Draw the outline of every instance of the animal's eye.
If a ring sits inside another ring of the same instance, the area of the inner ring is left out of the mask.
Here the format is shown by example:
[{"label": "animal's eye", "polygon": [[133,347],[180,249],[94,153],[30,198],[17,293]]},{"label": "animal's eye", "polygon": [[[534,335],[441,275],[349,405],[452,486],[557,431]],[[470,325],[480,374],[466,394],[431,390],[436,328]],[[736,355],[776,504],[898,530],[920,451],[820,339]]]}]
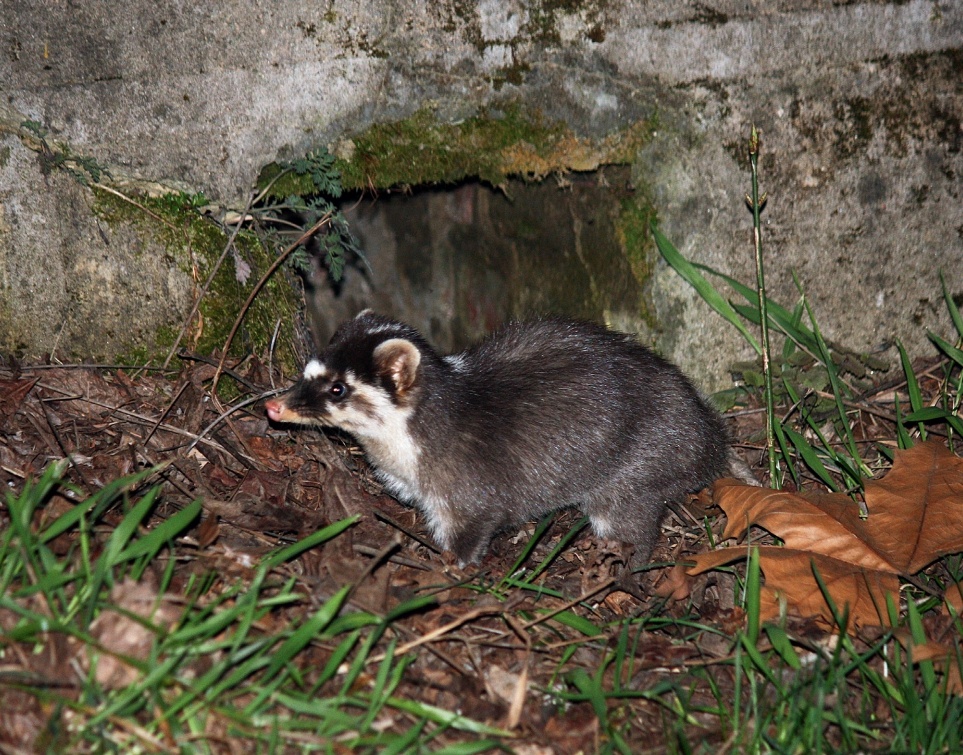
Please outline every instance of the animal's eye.
[{"label": "animal's eye", "polygon": [[328,390],[330,397],[335,400],[338,401],[344,398],[348,395],[349,390],[346,384],[337,380],[336,382],[332,383]]}]

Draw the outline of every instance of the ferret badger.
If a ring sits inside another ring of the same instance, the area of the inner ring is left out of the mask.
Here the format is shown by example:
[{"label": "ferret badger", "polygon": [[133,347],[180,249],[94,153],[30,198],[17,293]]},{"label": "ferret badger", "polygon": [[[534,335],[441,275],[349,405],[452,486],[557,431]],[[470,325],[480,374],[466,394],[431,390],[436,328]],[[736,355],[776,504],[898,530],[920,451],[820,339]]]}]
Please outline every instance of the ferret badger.
[{"label": "ferret badger", "polygon": [[289,392],[266,403],[267,414],[274,422],[334,426],[355,436],[390,494],[422,511],[437,545],[453,552],[462,565],[482,559],[494,533],[560,508],[574,506],[588,516],[596,536],[634,543],[636,560],[649,558],[667,504],[703,487],[727,472],[729,438],[722,418],[708,406],[681,371],[628,336],[587,323],[551,318],[509,324],[472,348],[450,356],[439,355],[414,328],[366,310],[338,328],[326,350],[307,363],[302,377]]}]

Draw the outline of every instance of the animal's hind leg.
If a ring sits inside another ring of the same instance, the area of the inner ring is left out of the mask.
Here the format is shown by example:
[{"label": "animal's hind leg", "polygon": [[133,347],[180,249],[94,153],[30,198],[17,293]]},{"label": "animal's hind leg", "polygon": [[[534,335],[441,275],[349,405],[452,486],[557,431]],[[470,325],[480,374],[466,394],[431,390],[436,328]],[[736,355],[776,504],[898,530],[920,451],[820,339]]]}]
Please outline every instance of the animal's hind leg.
[{"label": "animal's hind leg", "polygon": [[631,566],[640,566],[647,562],[660,533],[660,527],[668,498],[657,494],[653,495],[651,490],[638,486],[621,492],[616,496],[609,495],[608,500],[597,501],[583,509],[589,517],[595,534],[603,538],[618,540],[635,546],[631,561]]}]

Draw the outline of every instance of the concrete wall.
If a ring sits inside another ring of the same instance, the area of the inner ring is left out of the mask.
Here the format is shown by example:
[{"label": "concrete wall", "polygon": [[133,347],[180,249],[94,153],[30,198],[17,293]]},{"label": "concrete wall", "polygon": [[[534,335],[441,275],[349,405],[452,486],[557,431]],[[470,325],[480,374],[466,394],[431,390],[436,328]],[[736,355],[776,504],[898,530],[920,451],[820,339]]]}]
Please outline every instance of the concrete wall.
[{"label": "concrete wall", "polygon": [[[925,329],[949,332],[936,274],[942,267],[955,295],[963,292],[963,205],[959,197],[963,164],[963,2],[918,0],[839,3],[818,0],[559,3],[485,0],[476,3],[391,0],[315,4],[134,2],[34,3],[0,0],[0,130],[0,313],[15,332],[21,310],[43,319],[37,295],[51,302],[50,318],[36,326],[40,333],[58,332],[74,315],[55,306],[59,280],[73,273],[50,249],[67,249],[112,263],[116,255],[92,249],[103,242],[97,219],[77,217],[75,193],[50,182],[14,132],[22,116],[47,124],[53,137],[111,169],[115,179],[164,183],[237,205],[263,164],[354,136],[374,123],[398,119],[429,106],[443,123],[516,103],[568,124],[576,133],[595,140],[644,119],[658,126],[634,164],[634,183],[653,200],[667,233],[688,256],[749,279],[749,225],[742,198],[748,185],[743,146],[752,121],[763,130],[763,186],[770,198],[765,217],[772,289],[784,303],[796,297],[789,273],[796,270],[829,336],[865,350],[902,338],[916,351],[926,350]],[[650,289],[665,351],[697,373],[719,376],[741,349],[737,339],[663,266]],[[23,339],[28,351],[48,348],[34,338]]]}]

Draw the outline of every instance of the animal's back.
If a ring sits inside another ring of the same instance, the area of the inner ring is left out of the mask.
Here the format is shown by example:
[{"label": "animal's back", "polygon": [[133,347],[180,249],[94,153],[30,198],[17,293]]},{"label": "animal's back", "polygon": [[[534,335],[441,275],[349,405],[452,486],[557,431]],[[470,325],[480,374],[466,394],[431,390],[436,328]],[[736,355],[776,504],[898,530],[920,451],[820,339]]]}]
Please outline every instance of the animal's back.
[{"label": "animal's back", "polygon": [[487,533],[556,508],[575,505],[588,514],[598,535],[637,542],[643,555],[649,555],[666,502],[706,485],[725,471],[728,438],[722,421],[678,370],[627,336],[591,324],[553,319],[510,324],[475,347],[449,360],[456,378],[450,381],[447,420],[416,412],[413,425],[423,444],[423,478],[434,496],[455,500],[456,531]]}]

